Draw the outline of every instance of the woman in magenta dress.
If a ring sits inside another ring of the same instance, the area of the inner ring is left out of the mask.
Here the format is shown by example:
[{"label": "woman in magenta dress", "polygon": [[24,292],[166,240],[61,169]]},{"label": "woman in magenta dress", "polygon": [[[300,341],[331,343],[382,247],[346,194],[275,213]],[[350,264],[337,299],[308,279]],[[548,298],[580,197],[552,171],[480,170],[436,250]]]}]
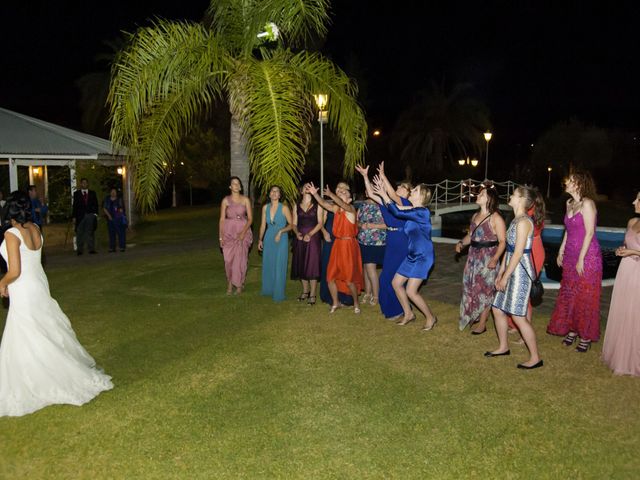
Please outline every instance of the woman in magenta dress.
[{"label": "woman in magenta dress", "polygon": [[219,233],[219,242],[223,252],[227,282],[227,295],[231,295],[235,286],[237,294],[241,293],[244,285],[247,269],[249,250],[253,239],[251,230],[252,218],[252,210],[249,198],[242,194],[243,187],[240,178],[233,176],[230,180],[230,194],[223,199],[220,210]]},{"label": "woman in magenta dress", "polygon": [[564,220],[566,229],[556,263],[563,268],[561,284],[555,307],[546,331],[551,334],[564,336],[563,345],[570,346],[579,339],[576,351],[583,353],[588,351],[593,341],[598,341],[600,336],[600,303],[602,272],[602,259],[600,247],[596,235],[597,210],[593,199],[595,195],[595,186],[591,175],[586,172],[573,172],[565,181],[565,190],[571,197],[567,202],[567,208]]},{"label": "woman in magenta dress", "polygon": [[640,193],[638,193],[633,203],[637,215],[628,222],[624,245],[616,250],[616,255],[623,257],[618,269],[612,294],[602,354],[603,360],[615,374],[640,376]]},{"label": "woman in magenta dress", "polygon": [[310,193],[302,191],[302,199],[293,210],[293,230],[294,234],[291,273],[291,278],[302,282],[302,292],[297,300],[313,306],[316,302],[317,283],[321,275],[321,245],[320,232],[323,222],[322,211],[314,201]]}]

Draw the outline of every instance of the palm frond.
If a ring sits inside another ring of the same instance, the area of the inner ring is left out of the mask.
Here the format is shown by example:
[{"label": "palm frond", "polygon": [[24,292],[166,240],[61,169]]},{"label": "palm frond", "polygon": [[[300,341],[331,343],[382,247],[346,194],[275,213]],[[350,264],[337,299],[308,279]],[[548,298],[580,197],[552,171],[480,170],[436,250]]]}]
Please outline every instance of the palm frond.
[{"label": "palm frond", "polygon": [[264,192],[270,185],[278,184],[288,198],[295,198],[298,187],[296,183],[304,167],[305,153],[309,140],[312,112],[310,104],[299,78],[284,55],[275,55],[262,61],[254,60],[242,62],[234,74],[239,80],[232,78],[230,84],[242,89],[242,93],[235,91],[230,95],[230,102],[233,112],[245,133],[253,178],[258,188]]},{"label": "palm frond", "polygon": [[208,110],[217,98],[221,98],[228,74],[229,61],[226,52],[211,33],[200,25],[183,22],[159,21],[153,26],[141,29],[132,36],[129,44],[118,56],[113,67],[109,98],[111,117],[111,138],[115,145],[128,147],[135,173],[134,185],[138,202],[144,210],[153,209],[164,177],[165,164],[169,164],[182,135],[188,131],[204,111]]},{"label": "palm frond", "polygon": [[338,132],[342,144],[345,149],[345,155],[343,167],[345,177],[352,177],[354,168],[362,159],[366,145],[367,133],[367,126],[364,114],[357,101],[358,90],[356,84],[335,64],[318,53],[301,52],[292,57],[290,63],[298,71],[304,82],[309,102],[313,102],[312,94],[323,93],[328,94],[328,121],[329,127]]},{"label": "palm frond", "polygon": [[317,37],[322,37],[326,35],[329,22],[329,0],[212,0],[206,14],[206,23],[235,55],[246,57],[251,56],[253,51],[264,42],[256,36],[264,30],[266,23],[271,22],[275,23],[282,35],[282,40],[286,41],[289,46],[303,46],[307,40]]}]

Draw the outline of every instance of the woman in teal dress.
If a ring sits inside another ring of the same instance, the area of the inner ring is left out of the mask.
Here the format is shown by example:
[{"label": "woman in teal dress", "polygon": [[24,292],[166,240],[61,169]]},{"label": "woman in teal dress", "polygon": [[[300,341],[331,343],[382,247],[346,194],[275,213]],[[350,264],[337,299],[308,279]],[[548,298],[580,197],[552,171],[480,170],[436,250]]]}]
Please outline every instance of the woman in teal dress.
[{"label": "woman in teal dress", "polygon": [[287,234],[292,228],[292,216],[289,208],[281,202],[281,189],[277,186],[272,186],[269,191],[270,202],[263,205],[258,248],[263,252],[262,271],[262,295],[271,296],[274,301],[281,301],[285,299],[285,291],[288,267],[289,243]]}]

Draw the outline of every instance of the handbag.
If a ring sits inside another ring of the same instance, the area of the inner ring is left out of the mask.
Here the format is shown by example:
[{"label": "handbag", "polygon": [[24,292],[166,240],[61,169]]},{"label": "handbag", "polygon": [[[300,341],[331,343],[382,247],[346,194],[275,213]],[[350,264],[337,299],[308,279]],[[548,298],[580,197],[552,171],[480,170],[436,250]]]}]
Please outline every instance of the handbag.
[{"label": "handbag", "polygon": [[[532,282],[530,294],[530,299],[532,307],[537,307],[542,303],[543,299],[544,291],[544,287],[540,278],[541,272],[537,275],[535,279],[531,277],[528,271],[524,265],[522,265],[525,271]],[[535,263],[533,253],[533,249],[530,252],[532,264],[535,270]]]}]

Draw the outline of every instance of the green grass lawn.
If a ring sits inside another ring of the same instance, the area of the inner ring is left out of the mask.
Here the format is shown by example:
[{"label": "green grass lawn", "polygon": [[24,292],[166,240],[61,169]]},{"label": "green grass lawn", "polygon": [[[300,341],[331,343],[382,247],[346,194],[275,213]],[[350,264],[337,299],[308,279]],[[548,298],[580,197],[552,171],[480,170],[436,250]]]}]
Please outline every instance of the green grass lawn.
[{"label": "green grass lawn", "polygon": [[[562,348],[558,338],[544,335],[545,318],[534,319],[545,367],[535,371],[517,371],[516,363],[527,358],[524,347],[512,345],[512,357],[485,359],[481,353],[497,345],[492,333],[478,337],[457,331],[457,306],[431,301],[441,323],[430,333],[420,333],[420,323],[401,328],[381,318],[376,307],[365,306],[359,317],[346,308],[329,317],[326,305],[306,306],[292,300],[277,304],[260,296],[260,257],[253,251],[244,295],[226,297],[222,257],[212,241],[210,249],[195,241],[193,250],[177,249],[136,258],[136,250],[146,244],[217,238],[217,219],[212,209],[160,213],[137,228],[136,243],[119,261],[99,263],[74,262],[48,270],[52,293],[71,319],[80,341],[112,377],[116,387],[83,407],[53,406],[21,418],[0,418],[0,478],[216,478],[437,478],[637,478],[640,465],[637,449],[640,430],[640,378],[615,377],[600,363],[600,344],[584,356]],[[298,293],[297,284],[290,282],[287,295],[293,299]]]}]

